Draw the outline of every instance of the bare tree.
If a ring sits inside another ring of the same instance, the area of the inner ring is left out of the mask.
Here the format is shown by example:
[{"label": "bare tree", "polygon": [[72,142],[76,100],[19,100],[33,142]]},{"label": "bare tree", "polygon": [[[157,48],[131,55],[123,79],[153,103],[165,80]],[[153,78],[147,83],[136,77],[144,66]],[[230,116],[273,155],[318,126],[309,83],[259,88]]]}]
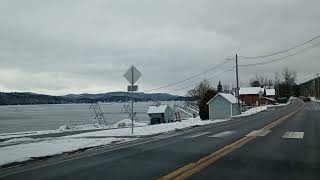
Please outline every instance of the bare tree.
[{"label": "bare tree", "polygon": [[287,68],[282,72],[282,76],[284,83],[288,86],[292,86],[296,84],[296,81],[297,75],[295,71],[289,71],[289,69]]},{"label": "bare tree", "polygon": [[199,114],[201,119],[208,119],[209,117],[209,112],[207,102],[213,97],[217,94],[216,90],[211,86],[207,80],[203,80],[203,81],[199,83],[199,85],[195,87],[195,88],[188,91],[187,96],[189,96],[193,97],[196,101],[199,107]]},{"label": "bare tree", "polygon": [[281,80],[281,76],[279,72],[275,72],[277,73],[274,73],[274,82],[273,80],[274,84],[274,87],[276,91],[276,96],[279,96],[280,86],[282,82]]},{"label": "bare tree", "polygon": [[273,80],[272,80],[265,76],[260,75],[260,76],[256,74],[256,77],[251,79],[250,82],[250,86],[254,87],[267,86],[274,86],[274,84]]},{"label": "bare tree", "polygon": [[204,98],[205,94],[208,90],[214,90],[214,89],[210,84],[208,80],[205,79],[199,83],[200,84],[196,86],[196,87],[192,89],[187,92],[187,96],[189,96],[196,100],[199,105]]},{"label": "bare tree", "polygon": [[229,92],[230,90],[230,85],[228,84],[223,84],[223,92]]}]

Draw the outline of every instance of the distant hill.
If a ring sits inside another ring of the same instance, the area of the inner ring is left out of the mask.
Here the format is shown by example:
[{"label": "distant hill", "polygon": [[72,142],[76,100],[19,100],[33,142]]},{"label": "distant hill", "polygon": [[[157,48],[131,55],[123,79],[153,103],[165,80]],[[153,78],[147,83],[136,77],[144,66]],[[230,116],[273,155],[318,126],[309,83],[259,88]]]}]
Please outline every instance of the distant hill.
[{"label": "distant hill", "polygon": [[318,78],[314,78],[303,83],[299,84],[300,95],[307,96],[314,96],[314,97],[320,94],[320,77]]},{"label": "distant hill", "polygon": [[129,101],[132,97],[136,101],[187,101],[192,99],[190,97],[178,96],[168,94],[164,93],[146,93],[138,92],[132,94],[128,92],[113,92],[97,94],[70,94],[63,96],[54,96],[41,94],[29,93],[30,92],[20,93],[16,92],[10,93],[6,93],[0,92],[0,105],[16,105],[21,104],[19,105],[38,104],[54,104],[77,103],[82,103],[105,102],[122,102]]}]

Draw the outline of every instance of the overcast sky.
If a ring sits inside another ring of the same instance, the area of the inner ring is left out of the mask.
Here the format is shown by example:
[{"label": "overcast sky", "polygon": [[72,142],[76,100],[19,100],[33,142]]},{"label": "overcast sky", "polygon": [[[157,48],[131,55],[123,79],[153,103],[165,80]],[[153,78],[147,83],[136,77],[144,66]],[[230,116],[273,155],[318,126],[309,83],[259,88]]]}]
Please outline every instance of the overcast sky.
[{"label": "overcast sky", "polygon": [[[243,56],[252,56],[271,53],[278,50],[285,49],[316,36],[320,34],[320,0],[266,0],[262,1],[252,0],[223,0],[219,1],[209,0],[71,0],[0,0],[0,91],[27,91],[57,95],[72,93],[97,93],[126,90],[127,81],[122,77],[126,70],[133,64],[141,71],[142,77],[138,82],[140,91],[154,88],[189,77],[222,62],[225,58],[234,57],[236,53]],[[298,72],[299,81],[304,81],[315,76],[320,66],[320,47],[297,56],[272,64],[256,67],[240,68],[240,79],[241,85],[247,85],[250,78],[254,77],[256,73],[262,74],[272,77],[275,72],[280,71],[287,67]],[[209,72],[202,76],[172,87],[160,90],[155,92],[167,92],[191,85],[204,78],[209,78],[222,71],[231,67],[235,63],[231,61],[220,69]],[[220,79],[223,83],[231,86],[235,84],[234,71],[230,71],[222,74],[211,81],[214,87]],[[240,60],[240,64],[253,63],[260,60]],[[183,95],[187,91],[183,90],[172,93]]]}]

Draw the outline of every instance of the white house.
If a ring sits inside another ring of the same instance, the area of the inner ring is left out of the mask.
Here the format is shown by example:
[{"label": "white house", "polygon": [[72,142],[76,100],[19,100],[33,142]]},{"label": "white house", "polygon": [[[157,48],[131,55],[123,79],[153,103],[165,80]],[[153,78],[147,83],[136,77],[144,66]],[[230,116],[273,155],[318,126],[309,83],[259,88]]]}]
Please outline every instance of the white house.
[{"label": "white house", "polygon": [[173,120],[174,115],[174,111],[169,107],[171,106],[165,105],[161,105],[157,106],[151,105],[153,106],[149,106],[147,113],[149,115],[150,119],[150,124],[156,124],[172,122]]},{"label": "white house", "polygon": [[271,89],[266,89],[266,95],[267,97],[274,98],[276,94],[275,93],[275,89],[273,88],[269,88]]},{"label": "white house", "polygon": [[207,104],[209,108],[209,119],[226,119],[231,117],[232,116],[241,114],[241,112],[238,106],[237,102],[237,98],[231,94],[223,93],[219,93],[211,99]]}]

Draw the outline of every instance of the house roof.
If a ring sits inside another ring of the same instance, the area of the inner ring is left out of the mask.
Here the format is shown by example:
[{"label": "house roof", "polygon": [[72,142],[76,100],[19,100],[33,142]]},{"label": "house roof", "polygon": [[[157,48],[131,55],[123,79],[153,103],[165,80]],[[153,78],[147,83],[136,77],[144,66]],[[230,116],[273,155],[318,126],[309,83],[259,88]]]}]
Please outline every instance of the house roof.
[{"label": "house roof", "polygon": [[258,95],[260,91],[264,92],[264,88],[258,87],[241,87],[239,91],[239,94],[242,95]]},{"label": "house roof", "polygon": [[275,89],[266,89],[266,95],[269,96],[274,96],[275,94]]},{"label": "house roof", "polygon": [[156,106],[152,105],[150,106],[149,107],[149,108],[147,112],[147,114],[154,114],[161,113],[165,113],[166,109],[167,109],[168,105],[164,105]]},{"label": "house roof", "polygon": [[207,104],[211,103],[211,100],[212,102],[214,98],[215,100],[215,97],[219,96],[219,95],[223,97],[225,99],[231,103],[237,103],[237,98],[231,94],[223,93],[219,93],[211,99]]}]

